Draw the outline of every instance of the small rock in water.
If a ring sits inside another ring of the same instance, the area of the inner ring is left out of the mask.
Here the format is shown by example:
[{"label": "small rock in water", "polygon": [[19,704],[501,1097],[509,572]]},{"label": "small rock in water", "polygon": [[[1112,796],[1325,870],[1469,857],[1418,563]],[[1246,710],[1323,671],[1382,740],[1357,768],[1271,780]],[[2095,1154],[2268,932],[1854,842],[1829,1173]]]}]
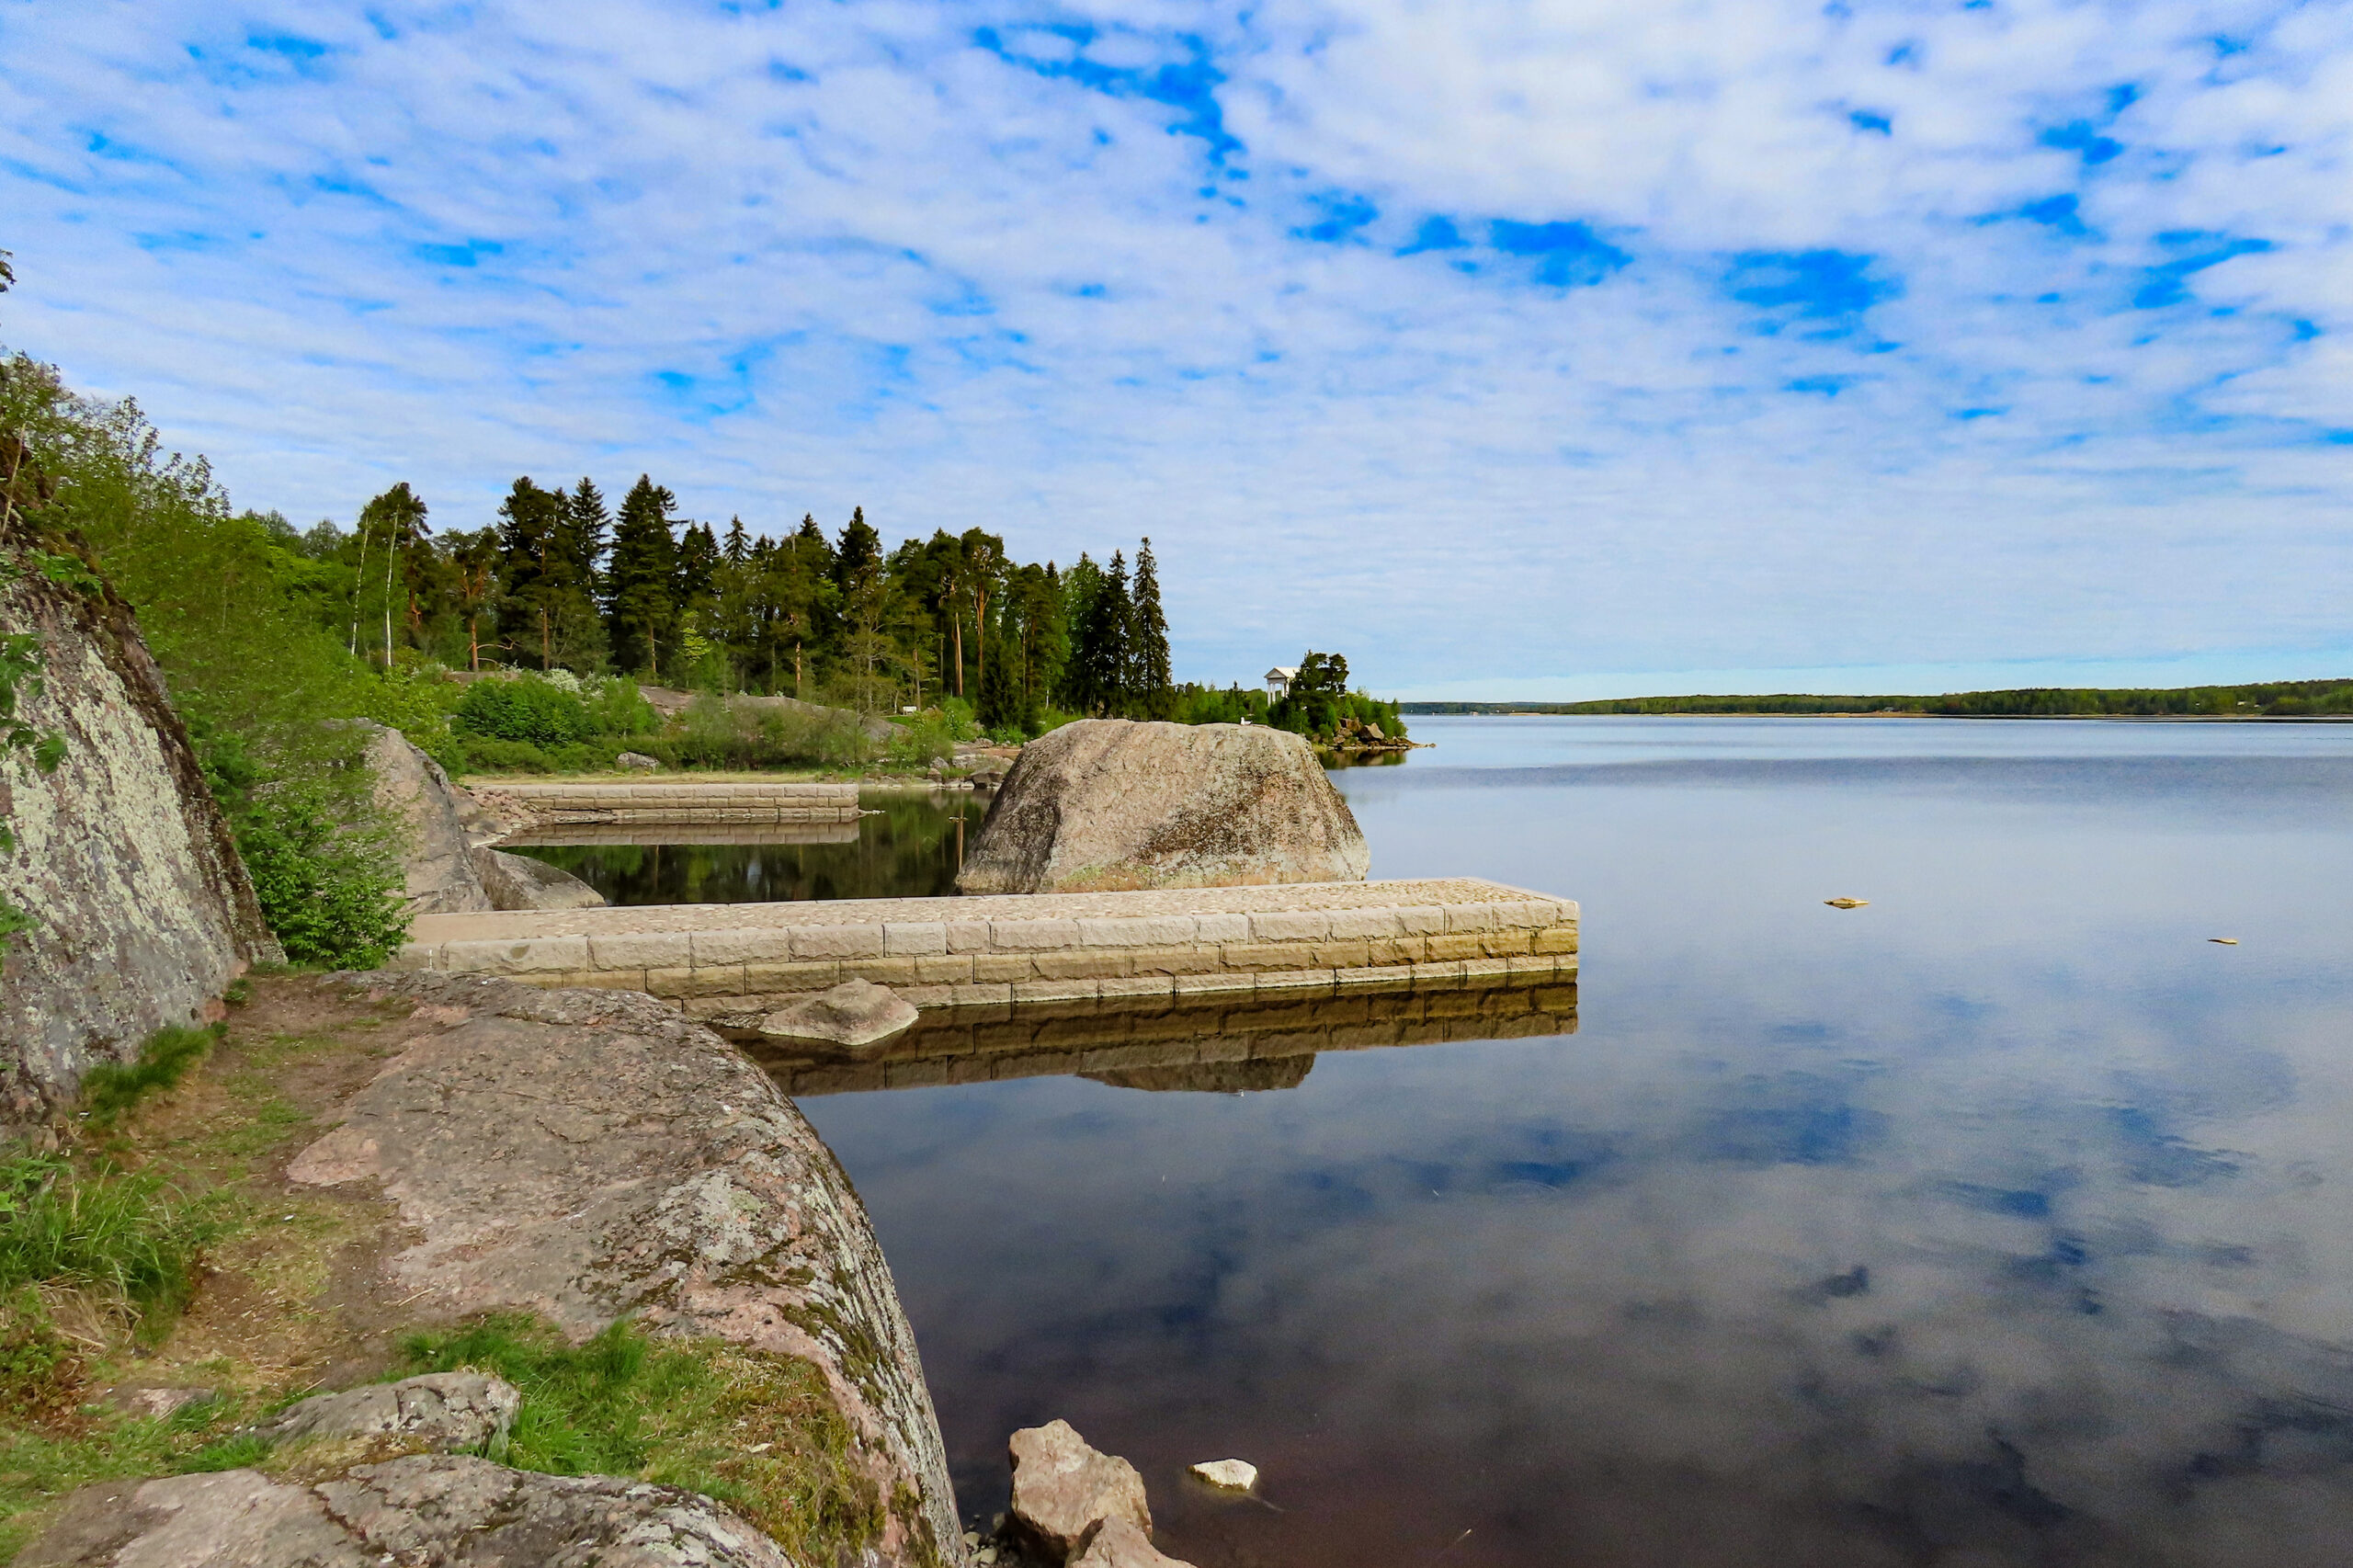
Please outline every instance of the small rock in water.
[{"label": "small rock in water", "polygon": [[767,1016],[758,1025],[761,1034],[777,1038],[821,1041],[847,1047],[864,1046],[900,1032],[916,1021],[919,1010],[888,988],[861,979],[853,979]]},{"label": "small rock in water", "polygon": [[1841,909],[1850,909],[1867,906],[1870,901],[1849,897],[1842,896],[1825,900],[1824,903],[1829,906]]},{"label": "small rock in water", "polygon": [[1229,1490],[1246,1491],[1255,1486],[1258,1472],[1254,1466],[1245,1461],[1229,1459],[1196,1463],[1190,1467],[1190,1473],[1211,1485]]}]

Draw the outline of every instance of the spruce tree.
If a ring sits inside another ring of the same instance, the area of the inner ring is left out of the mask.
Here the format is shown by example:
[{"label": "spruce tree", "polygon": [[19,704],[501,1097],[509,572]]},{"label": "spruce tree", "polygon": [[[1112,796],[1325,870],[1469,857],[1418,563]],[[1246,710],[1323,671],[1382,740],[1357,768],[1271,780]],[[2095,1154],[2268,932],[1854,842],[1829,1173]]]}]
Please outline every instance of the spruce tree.
[{"label": "spruce tree", "polygon": [[1140,717],[1161,717],[1166,711],[1173,685],[1167,631],[1156,573],[1156,565],[1148,536],[1142,540],[1136,562],[1129,645],[1131,702]]},{"label": "spruce tree", "polygon": [[1124,712],[1130,704],[1130,663],[1129,634],[1133,614],[1124,555],[1116,551],[1108,566],[1101,572],[1080,624],[1073,661],[1077,670],[1073,690],[1083,712],[1114,716]]},{"label": "spruce tree", "polygon": [[565,522],[566,499],[562,493],[540,488],[528,476],[517,477],[498,511],[499,580],[504,603],[499,623],[502,638],[509,648],[527,653],[544,670],[551,665],[554,631],[565,574],[560,548]]},{"label": "spruce tree", "polygon": [[847,595],[881,562],[881,553],[879,534],[865,519],[860,506],[854,509],[853,518],[843,528],[833,565],[833,575],[835,587]]},{"label": "spruce tree", "polygon": [[656,680],[676,625],[677,546],[671,531],[671,515],[676,506],[673,494],[642,474],[622,502],[615,529],[610,568],[608,623],[613,657],[626,668],[642,668]]}]

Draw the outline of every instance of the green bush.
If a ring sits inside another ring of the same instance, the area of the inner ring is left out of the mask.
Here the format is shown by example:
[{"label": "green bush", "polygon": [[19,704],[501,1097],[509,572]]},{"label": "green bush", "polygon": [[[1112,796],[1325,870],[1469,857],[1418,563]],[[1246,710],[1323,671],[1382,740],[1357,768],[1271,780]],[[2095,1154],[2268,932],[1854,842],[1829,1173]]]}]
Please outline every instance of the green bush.
[{"label": "green bush", "polygon": [[455,726],[469,734],[549,747],[586,740],[597,728],[583,698],[537,676],[480,680],[469,685],[454,709]]},{"label": "green bush", "polygon": [[327,791],[306,781],[278,786],[252,801],[236,824],[236,839],[265,917],[291,961],[347,969],[373,968],[385,960],[404,941],[411,919],[403,893],[405,874],[388,844],[375,835],[340,823]]},{"label": "green bush", "polygon": [[81,1086],[82,1102],[94,1126],[109,1126],[151,1092],[172,1087],[204,1057],[222,1032],[222,1025],[208,1028],[169,1028],[159,1030],[143,1044],[135,1062],[130,1064],[100,1063],[85,1074]]}]

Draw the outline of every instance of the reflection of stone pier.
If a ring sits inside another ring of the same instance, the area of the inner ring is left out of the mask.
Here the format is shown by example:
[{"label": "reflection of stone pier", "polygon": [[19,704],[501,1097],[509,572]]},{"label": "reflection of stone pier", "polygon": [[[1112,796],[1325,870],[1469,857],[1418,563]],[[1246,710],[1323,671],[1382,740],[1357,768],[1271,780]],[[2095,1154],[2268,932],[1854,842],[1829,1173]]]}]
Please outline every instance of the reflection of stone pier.
[{"label": "reflection of stone pier", "polygon": [[1472,878],[1136,892],[715,904],[633,905],[551,912],[419,916],[393,967],[501,973],[532,984],[640,990],[677,1001],[695,1017],[763,1009],[763,1001],[860,978],[899,989],[920,1006],[1287,994],[1411,983],[1548,983],[1577,973],[1577,905]]},{"label": "reflection of stone pier", "polygon": [[1117,1086],[1145,1089],[1231,1091],[1290,1087],[1303,1080],[1321,1052],[1566,1035],[1576,1030],[1576,987],[1572,983],[1510,986],[1459,983],[1366,990],[1304,999],[1216,1000],[1140,1005],[1131,999],[929,1010],[908,1030],[863,1051],[823,1054],[756,1037],[749,1017],[714,1019],[721,1031],[745,1042],[787,1094],[795,1096],[977,1083],[1051,1075],[1080,1075]]}]

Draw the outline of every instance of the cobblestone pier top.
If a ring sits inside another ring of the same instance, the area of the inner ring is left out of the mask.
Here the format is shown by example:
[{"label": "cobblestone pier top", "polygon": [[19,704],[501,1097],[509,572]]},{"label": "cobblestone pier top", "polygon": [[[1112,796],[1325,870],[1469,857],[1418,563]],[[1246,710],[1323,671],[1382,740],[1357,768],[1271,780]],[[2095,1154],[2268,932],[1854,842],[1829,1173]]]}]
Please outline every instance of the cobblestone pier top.
[{"label": "cobblestone pier top", "polygon": [[603,907],[570,911],[422,915],[392,967],[495,973],[533,984],[640,990],[676,1001],[699,1018],[760,1010],[777,998],[860,978],[892,986],[919,1006],[1328,992],[1357,985],[1573,979],[1577,970],[1578,907],[1574,903],[1476,879],[1439,879],[1123,892]]},{"label": "cobblestone pier top", "polygon": [[532,827],[565,824],[810,824],[855,823],[858,816],[858,785],[847,783],[748,781],[637,783],[502,780],[483,786],[482,792],[500,797],[529,812]]}]

